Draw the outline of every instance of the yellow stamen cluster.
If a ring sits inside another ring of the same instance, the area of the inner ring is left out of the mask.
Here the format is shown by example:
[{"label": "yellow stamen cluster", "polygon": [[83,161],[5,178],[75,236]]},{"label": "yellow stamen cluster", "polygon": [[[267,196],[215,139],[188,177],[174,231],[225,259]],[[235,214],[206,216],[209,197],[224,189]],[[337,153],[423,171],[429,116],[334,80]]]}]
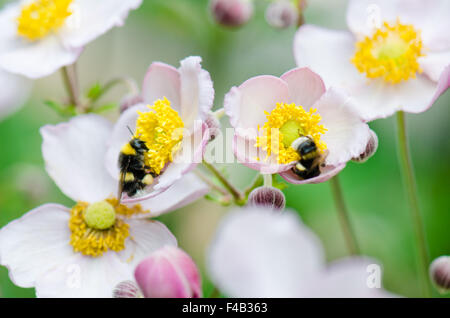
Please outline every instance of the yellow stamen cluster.
[{"label": "yellow stamen cluster", "polygon": [[[308,113],[302,107],[295,104],[277,103],[276,108],[269,113],[265,112],[267,120],[262,128],[258,127],[260,134],[257,138],[256,146],[261,148],[266,151],[268,156],[273,154],[277,155],[277,162],[280,164],[288,164],[294,161],[298,161],[300,157],[296,151],[290,146],[291,142],[299,137],[308,135],[312,137],[318,148],[322,152],[327,148],[325,143],[320,140],[322,134],[324,134],[327,130],[324,126],[319,124],[321,120],[321,116],[316,113],[317,109],[311,109]],[[290,130],[287,135],[286,130]]]},{"label": "yellow stamen cluster", "polygon": [[[83,202],[79,202],[71,209],[71,216],[69,222],[69,228],[71,232],[70,242],[75,252],[79,252],[87,256],[97,257],[110,250],[118,252],[125,248],[125,241],[129,235],[129,225],[120,218],[116,217],[113,225],[106,229],[101,230],[90,227],[85,220],[84,215],[90,204]],[[150,211],[143,211],[140,205],[136,205],[130,208],[124,205],[119,203],[116,198],[104,200],[113,206],[116,214],[125,217],[131,217],[131,215],[148,213]]]},{"label": "yellow stamen cluster", "polygon": [[365,39],[356,43],[356,52],[351,61],[361,73],[365,73],[366,77],[371,78],[381,78],[390,83],[395,84],[415,77],[417,73],[423,72],[418,63],[419,56],[424,56],[423,51],[423,46],[420,34],[412,25],[406,25],[402,24],[397,20],[396,25],[390,25],[386,22],[370,37],[365,37]]},{"label": "yellow stamen cluster", "polygon": [[46,36],[50,33],[60,28],[64,23],[68,16],[72,14],[70,7],[72,0],[35,0],[22,8],[21,15],[17,18],[18,28],[18,34],[32,41],[40,39]]},{"label": "yellow stamen cluster", "polygon": [[145,164],[150,167],[156,174],[160,173],[167,163],[173,161],[173,154],[183,137],[183,130],[184,124],[177,112],[170,107],[170,102],[166,98],[156,101],[154,105],[149,106],[150,112],[139,112],[139,116],[137,120],[135,136],[145,142],[146,145],[149,150],[145,156]]}]

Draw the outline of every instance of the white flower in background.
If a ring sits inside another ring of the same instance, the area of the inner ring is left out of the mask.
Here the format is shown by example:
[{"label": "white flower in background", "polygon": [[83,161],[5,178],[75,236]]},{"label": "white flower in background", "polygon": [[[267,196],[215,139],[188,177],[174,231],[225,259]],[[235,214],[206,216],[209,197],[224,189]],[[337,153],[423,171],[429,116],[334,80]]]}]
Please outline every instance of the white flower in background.
[{"label": "white flower in background", "polygon": [[13,73],[17,73],[32,78],[40,78],[51,74],[61,67],[74,63],[82,51],[84,46],[113,27],[122,25],[130,10],[135,9],[140,6],[142,0],[24,0],[20,0],[5,6],[0,12],[0,68]]},{"label": "white flower in background", "polygon": [[0,121],[5,117],[9,115],[20,108],[26,101],[30,93],[32,86],[32,81],[23,77],[0,70],[0,85],[1,89],[0,96]]},{"label": "white flower in background", "polygon": [[367,120],[387,117],[400,110],[413,113],[420,113],[431,107],[436,99],[449,87],[450,73],[450,0],[352,0],[349,4],[347,15],[347,22],[350,32],[346,31],[331,30],[311,25],[305,25],[299,28],[294,40],[294,53],[297,65],[309,67],[321,76],[327,86],[341,87],[347,90],[348,94],[354,97],[360,113]]},{"label": "white flower in background", "polygon": [[135,137],[144,141],[149,150],[146,155],[145,163],[158,176],[154,178],[153,183],[131,198],[124,194],[123,201],[130,203],[150,198],[164,191],[184,175],[196,167],[202,160],[205,148],[209,139],[209,131],[206,121],[209,116],[214,97],[213,83],[208,72],[201,67],[201,57],[192,56],[186,58],[180,62],[181,66],[177,69],[167,64],[156,62],[151,64],[143,82],[142,95],[143,103],[129,108],[122,113],[113,130],[106,158],[108,171],[119,180],[119,173],[118,160],[120,151],[132,138],[130,131],[134,133]]},{"label": "white flower in background", "polygon": [[[233,151],[239,162],[262,173],[278,173],[289,182],[297,184],[324,182],[334,176],[344,168],[347,161],[361,154],[365,149],[371,135],[368,125],[361,119],[349,97],[341,92],[332,88],[327,91],[321,77],[307,68],[297,68],[287,72],[280,77],[266,75],[250,78],[238,87],[233,87],[225,97],[224,108],[235,131],[233,142]],[[308,178],[302,178],[292,171],[300,157],[294,144],[304,136],[310,136],[323,156],[327,153],[324,164],[319,173]]]},{"label": "white flower in background", "polygon": [[192,174],[188,174],[159,196],[136,205],[120,204],[115,196],[118,189],[118,182],[109,175],[104,166],[104,158],[108,141],[112,132],[112,124],[100,116],[91,114],[75,117],[68,122],[53,126],[48,125],[41,129],[43,140],[42,150],[47,171],[64,194],[76,202],[74,207],[70,208],[57,204],[45,204],[27,213],[19,219],[11,222],[0,230],[0,263],[8,268],[11,279],[17,285],[23,287],[35,287],[38,297],[112,297],[112,291],[119,282],[133,278],[134,269],[140,261],[156,250],[166,245],[176,245],[176,239],[162,223],[147,219],[183,206],[206,194],[209,188]]},{"label": "white flower in background", "polygon": [[316,235],[303,225],[295,213],[288,211],[281,213],[259,207],[252,207],[229,214],[220,226],[209,250],[207,265],[212,280],[220,290],[229,296],[242,298],[249,297],[382,297],[390,295],[381,288],[381,271],[379,266],[372,260],[362,257],[351,257],[326,264],[323,249]]}]

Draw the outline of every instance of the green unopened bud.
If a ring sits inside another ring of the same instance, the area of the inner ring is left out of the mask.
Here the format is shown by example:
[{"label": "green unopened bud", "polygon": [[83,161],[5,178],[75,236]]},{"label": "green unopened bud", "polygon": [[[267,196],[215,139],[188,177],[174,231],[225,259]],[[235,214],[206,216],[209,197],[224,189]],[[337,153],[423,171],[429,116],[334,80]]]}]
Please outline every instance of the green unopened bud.
[{"label": "green unopened bud", "polygon": [[89,205],[84,212],[83,216],[86,223],[89,227],[100,230],[104,230],[109,228],[114,225],[115,221],[115,210],[113,206],[109,203],[105,201],[101,201]]}]

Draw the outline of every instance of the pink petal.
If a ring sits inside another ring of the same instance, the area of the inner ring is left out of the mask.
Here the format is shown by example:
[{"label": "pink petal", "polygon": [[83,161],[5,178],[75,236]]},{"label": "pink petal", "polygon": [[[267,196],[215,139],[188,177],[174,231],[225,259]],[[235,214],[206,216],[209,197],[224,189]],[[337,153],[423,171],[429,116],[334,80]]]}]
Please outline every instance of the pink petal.
[{"label": "pink petal", "polygon": [[144,78],[142,90],[142,95],[145,103],[152,106],[156,100],[166,97],[170,102],[173,109],[180,112],[181,107],[180,86],[181,88],[180,75],[177,69],[172,66],[158,62],[153,62],[150,66]]},{"label": "pink petal", "polygon": [[325,86],[320,76],[312,71],[308,68],[297,68],[284,73],[280,78],[286,82],[287,82],[289,89],[289,102],[293,102],[300,106],[306,109],[312,106],[325,92]]},{"label": "pink petal", "polygon": [[251,137],[255,137],[256,131],[258,125],[263,125],[266,120],[265,111],[269,112],[276,107],[276,103],[288,102],[289,94],[289,90],[286,82],[277,77],[266,75],[250,78],[238,87],[234,87],[229,91],[225,97],[224,106],[226,114],[230,117],[230,123],[235,128],[251,129],[246,134]]},{"label": "pink petal", "polygon": [[310,184],[310,183],[314,184],[321,183],[327,181],[339,173],[343,169],[345,168],[346,164],[344,163],[336,166],[337,167],[331,166],[327,166],[321,169],[321,174],[316,177],[308,179],[302,179],[295,174],[292,170],[290,170],[280,173],[280,176],[288,182],[290,183],[299,185],[304,184]]},{"label": "pink petal", "polygon": [[426,75],[432,80],[436,82],[439,81],[440,76],[444,70],[450,63],[450,50],[446,51],[438,52],[430,52],[426,54],[426,56],[420,58],[419,63],[423,70]]},{"label": "pink petal", "polygon": [[104,158],[107,148],[106,144],[111,135],[112,127],[111,122],[98,115],[90,114],[88,115],[82,115],[72,118],[69,122],[56,125],[47,125],[41,128],[40,131],[43,138],[42,151],[47,171],[63,193],[75,201],[79,201],[94,202],[102,200],[116,193],[117,183],[108,173],[104,165]]}]

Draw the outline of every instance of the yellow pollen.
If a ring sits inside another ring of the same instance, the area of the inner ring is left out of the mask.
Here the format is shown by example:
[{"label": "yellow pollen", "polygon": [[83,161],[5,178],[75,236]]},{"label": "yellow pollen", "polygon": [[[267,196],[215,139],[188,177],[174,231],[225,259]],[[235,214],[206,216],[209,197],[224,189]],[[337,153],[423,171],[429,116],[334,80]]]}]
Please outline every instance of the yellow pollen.
[{"label": "yellow pollen", "polygon": [[18,27],[18,34],[32,41],[40,39],[55,31],[61,27],[69,16],[72,14],[70,7],[72,0],[34,0],[33,2],[23,7],[20,15],[17,19]]},{"label": "yellow pollen", "polygon": [[311,109],[308,113],[302,107],[295,104],[277,103],[276,108],[269,113],[265,112],[267,119],[262,128],[258,127],[260,133],[257,139],[256,146],[261,148],[266,151],[268,157],[274,153],[277,157],[278,164],[288,164],[299,160],[300,157],[296,150],[291,147],[292,142],[302,136],[311,136],[321,152],[327,149],[326,144],[320,138],[327,130],[324,126],[319,124],[321,120],[321,116],[316,113],[317,109]]},{"label": "yellow pollen", "polygon": [[411,78],[415,78],[416,73],[421,73],[422,71],[417,60],[420,56],[424,56],[422,40],[419,32],[415,30],[413,26],[401,24],[398,19],[395,25],[390,25],[386,22],[370,37],[365,37],[365,39],[356,43],[356,51],[351,61],[360,72],[365,74],[367,78],[380,78],[389,83],[395,84]]},{"label": "yellow pollen", "polygon": [[183,130],[184,124],[177,112],[170,107],[170,102],[165,98],[156,101],[154,105],[149,106],[150,112],[138,112],[139,116],[136,123],[136,130],[135,137],[145,142],[148,150],[145,155],[145,164],[153,170],[158,175],[166,164],[173,161],[173,154],[178,147],[183,137]]},{"label": "yellow pollen", "polygon": [[[79,202],[71,209],[71,216],[69,222],[69,228],[71,232],[71,237],[70,242],[75,252],[79,252],[87,256],[97,257],[110,250],[118,252],[125,248],[125,241],[129,235],[129,226],[122,218],[116,217],[114,222],[110,227],[103,229],[97,229],[89,226],[85,219],[85,214],[90,205],[84,202]],[[125,217],[130,217],[136,214],[141,214],[151,212],[149,211],[143,211],[140,205],[136,205],[131,208],[119,203],[117,199],[113,198],[98,203],[105,205],[109,205],[113,207],[116,215]]]}]

